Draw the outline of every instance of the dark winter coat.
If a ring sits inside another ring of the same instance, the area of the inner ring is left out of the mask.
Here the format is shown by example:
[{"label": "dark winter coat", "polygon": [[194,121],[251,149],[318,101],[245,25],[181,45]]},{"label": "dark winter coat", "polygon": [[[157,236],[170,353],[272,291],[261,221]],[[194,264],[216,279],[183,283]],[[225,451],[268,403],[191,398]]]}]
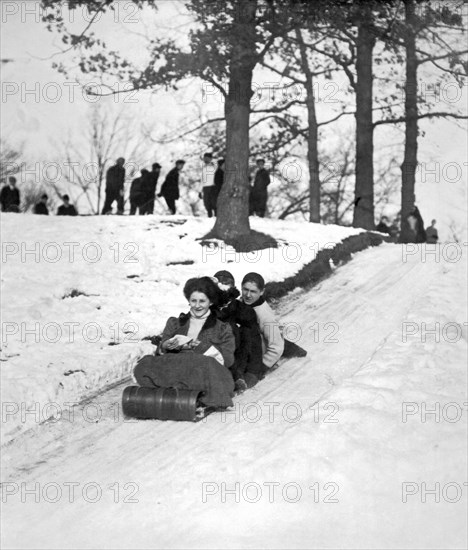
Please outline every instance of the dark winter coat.
[{"label": "dark winter coat", "polygon": [[0,202],[2,211],[7,212],[13,207],[14,211],[18,209],[20,204],[20,195],[19,191],[16,187],[12,189],[8,184],[2,188],[0,195]]},{"label": "dark winter coat", "polygon": [[230,324],[236,339],[235,361],[231,369],[235,380],[244,377],[245,373],[249,372],[260,378],[263,371],[262,360],[262,339],[255,311],[248,305],[234,298],[225,305],[217,310],[217,314],[219,319]]},{"label": "dark winter coat", "polygon": [[429,226],[426,230],[426,241],[427,243],[436,244],[438,241],[438,232],[436,228],[432,226]]},{"label": "dark winter coat", "polygon": [[131,202],[135,202],[137,204],[141,204],[145,198],[143,186],[143,176],[133,179],[130,189],[130,198]]},{"label": "dark winter coat", "polygon": [[265,194],[266,196],[267,191],[267,187],[270,183],[270,177],[268,171],[264,168],[263,168],[256,171],[253,188],[253,193],[258,195]]},{"label": "dark winter coat", "polygon": [[382,233],[385,233],[390,234],[390,228],[382,221],[381,220],[377,226],[376,225],[376,230]]},{"label": "dark winter coat", "polygon": [[179,170],[175,166],[166,176],[165,180],[162,185],[159,195],[165,198],[175,200],[179,199]]},{"label": "dark winter coat", "polygon": [[[201,343],[192,350],[168,351],[162,355],[150,356],[143,357],[135,367],[134,374],[136,380],[141,386],[160,387],[172,387],[203,391],[203,395],[200,399],[206,406],[221,407],[233,406],[232,399],[234,388],[234,382],[228,368],[234,361],[235,340],[231,329],[229,325],[218,320],[215,314],[211,313],[206,320],[197,338]],[[190,324],[190,314],[181,313],[178,318],[172,317],[168,319],[158,347],[159,353],[163,343],[177,334],[187,335]],[[212,345],[223,355],[224,367],[212,357],[203,355]]]},{"label": "dark winter coat", "polygon": [[[218,320],[216,314],[212,312],[206,320],[197,338],[200,342],[198,346],[192,350],[184,350],[175,353],[191,353],[202,354],[208,350],[211,346],[215,347],[221,354],[223,358],[225,367],[229,368],[234,363],[235,340],[231,328],[228,324]],[[163,343],[177,334],[183,335],[187,335],[190,324],[190,313],[181,313],[178,318],[174,317],[169,318],[164,329],[161,340],[160,349]]]},{"label": "dark winter coat", "polygon": [[57,213],[58,216],[77,216],[78,214],[76,209],[73,205],[69,204],[68,206],[64,205],[59,206]]},{"label": "dark winter coat", "polygon": [[254,183],[250,193],[249,204],[250,214],[256,212],[263,216],[266,210],[267,196],[267,187],[270,183],[270,177],[266,169],[262,168],[256,172]]},{"label": "dark winter coat", "polygon": [[154,209],[154,205],[155,195],[157,184],[159,177],[159,171],[153,171],[145,173],[142,177],[142,181],[141,188],[142,186],[143,203],[147,211],[152,214]]},{"label": "dark winter coat", "polygon": [[147,173],[143,180],[143,190],[146,197],[153,200],[156,189],[159,177],[159,172],[152,171]]},{"label": "dark winter coat", "polygon": [[121,166],[116,164],[108,169],[106,176],[106,192],[116,192],[120,191],[124,188],[125,176],[125,169]]},{"label": "dark winter coat", "polygon": [[49,215],[49,212],[47,207],[45,203],[40,202],[36,204],[34,208],[34,214],[45,215]]}]

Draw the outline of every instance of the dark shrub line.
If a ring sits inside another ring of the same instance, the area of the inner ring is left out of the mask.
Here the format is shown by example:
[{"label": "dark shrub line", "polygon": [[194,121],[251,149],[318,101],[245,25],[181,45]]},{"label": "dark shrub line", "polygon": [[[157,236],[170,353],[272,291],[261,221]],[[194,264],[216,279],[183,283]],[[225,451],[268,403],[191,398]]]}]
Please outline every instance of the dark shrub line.
[{"label": "dark shrub line", "polygon": [[266,293],[268,300],[276,300],[283,297],[289,292],[298,287],[305,289],[311,288],[321,280],[330,275],[332,271],[330,264],[330,258],[335,265],[343,264],[347,262],[351,259],[353,253],[360,251],[372,246],[378,246],[383,242],[389,242],[389,239],[372,232],[365,232],[348,237],[331,249],[323,249],[319,251],[315,259],[302,267],[300,271],[296,274],[287,278],[280,282],[271,282],[266,284]]}]

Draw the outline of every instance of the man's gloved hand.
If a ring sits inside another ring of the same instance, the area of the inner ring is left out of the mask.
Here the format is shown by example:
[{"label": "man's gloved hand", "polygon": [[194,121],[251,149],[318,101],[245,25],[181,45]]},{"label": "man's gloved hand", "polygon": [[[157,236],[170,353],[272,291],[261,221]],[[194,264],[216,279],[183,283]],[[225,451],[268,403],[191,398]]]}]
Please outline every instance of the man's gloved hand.
[{"label": "man's gloved hand", "polygon": [[239,379],[235,381],[235,392],[239,394],[240,393],[244,392],[247,388],[248,387],[247,384],[244,379],[240,378]]},{"label": "man's gloved hand", "polygon": [[258,383],[258,377],[251,373],[247,372],[244,376],[244,379],[248,389],[254,386]]}]

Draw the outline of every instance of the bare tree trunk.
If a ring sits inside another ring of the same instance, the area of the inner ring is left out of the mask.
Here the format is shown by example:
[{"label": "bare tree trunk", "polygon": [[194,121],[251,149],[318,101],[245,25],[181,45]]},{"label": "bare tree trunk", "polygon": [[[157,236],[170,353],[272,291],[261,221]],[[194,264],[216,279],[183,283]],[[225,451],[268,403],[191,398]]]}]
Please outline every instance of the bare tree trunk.
[{"label": "bare tree trunk", "polygon": [[238,5],[235,11],[235,32],[238,42],[234,45],[229,71],[229,88],[225,106],[226,132],[226,159],[225,180],[219,197],[217,217],[213,232],[215,236],[226,241],[233,241],[250,233],[249,216],[249,180],[248,176],[249,154],[249,135],[250,101],[252,94],[252,82],[253,70],[256,62],[255,27],[255,14],[258,0],[238,0]]},{"label": "bare tree trunk", "polygon": [[101,211],[101,196],[103,177],[103,172],[100,167],[99,169],[98,176],[97,199],[97,213],[99,214]]},{"label": "bare tree trunk", "polygon": [[309,199],[309,207],[310,211],[309,218],[310,222],[320,223],[320,187],[319,170],[318,147],[318,130],[315,106],[315,97],[313,87],[313,77],[310,68],[307,56],[307,51],[300,28],[296,30],[296,35],[299,45],[302,67],[305,77],[306,100],[305,100],[308,116],[307,152],[309,168],[309,188],[310,192]]},{"label": "bare tree trunk", "polygon": [[414,0],[405,0],[405,8],[406,30],[405,34],[406,68],[405,107],[405,135],[404,158],[401,168],[402,172],[401,205],[401,227],[400,240],[403,242],[410,240],[410,229],[406,218],[414,206],[415,200],[415,176],[417,164],[418,129],[417,82],[417,73],[418,65],[416,52],[415,25],[415,11]]},{"label": "bare tree trunk", "polygon": [[371,7],[364,4],[363,11],[358,24],[358,30],[356,54],[356,72],[357,76],[356,91],[356,164],[355,201],[353,226],[371,230],[375,228],[374,214],[373,147],[372,93],[373,87],[372,60],[375,37],[372,31],[371,23],[372,13]]}]

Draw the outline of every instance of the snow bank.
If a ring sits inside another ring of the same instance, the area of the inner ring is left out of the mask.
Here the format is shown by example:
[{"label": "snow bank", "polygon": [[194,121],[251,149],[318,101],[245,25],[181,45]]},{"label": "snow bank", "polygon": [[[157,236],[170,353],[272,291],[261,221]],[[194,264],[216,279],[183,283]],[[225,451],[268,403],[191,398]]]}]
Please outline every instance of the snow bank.
[{"label": "snow bank", "polygon": [[199,275],[211,275],[221,268],[231,270],[238,284],[247,271],[259,271],[268,281],[280,281],[293,275],[315,258],[319,250],[329,247],[362,230],[340,227],[252,218],[252,228],[272,236],[280,247],[238,254],[231,247],[210,245],[202,247],[198,240],[211,230],[213,222],[205,218],[165,217],[121,217],[117,216],[68,218],[2,214],[2,280],[3,310],[1,362],[3,443],[37,423],[60,414],[66,403],[74,403],[127,376],[140,356],[152,352],[153,346],[142,338],[160,333],[167,317],[187,308],[181,287],[188,278]]}]

